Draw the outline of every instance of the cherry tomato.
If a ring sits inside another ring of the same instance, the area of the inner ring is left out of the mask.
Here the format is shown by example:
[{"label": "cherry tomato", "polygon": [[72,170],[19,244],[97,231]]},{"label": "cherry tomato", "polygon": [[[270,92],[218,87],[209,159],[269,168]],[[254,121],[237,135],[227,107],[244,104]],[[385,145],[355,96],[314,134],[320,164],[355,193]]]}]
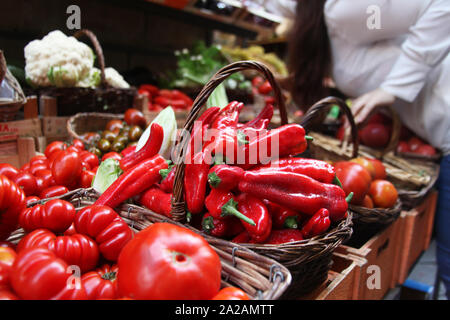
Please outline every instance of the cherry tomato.
[{"label": "cherry tomato", "polygon": [[353,197],[350,203],[360,205],[364,199],[365,196],[369,190],[372,179],[370,173],[363,167],[359,164],[353,162],[347,161],[343,161],[335,163],[336,176],[340,181],[347,196],[351,192],[353,192]]},{"label": "cherry tomato", "polygon": [[249,296],[243,291],[241,289],[234,287],[228,287],[221,289],[218,294],[213,297],[212,300],[250,300]]},{"label": "cherry tomato", "polygon": [[147,122],[145,118],[143,113],[137,109],[131,108],[127,110],[126,111],[124,115],[124,120],[128,125],[133,126],[135,125],[141,127],[141,128],[145,128],[147,124]]},{"label": "cherry tomato", "polygon": [[0,175],[0,240],[5,240],[10,234],[13,231],[17,228],[20,211],[25,208],[25,195],[22,189],[16,184],[3,175]]},{"label": "cherry tomato", "polygon": [[409,151],[410,150],[411,152],[415,152],[420,146],[424,144],[424,142],[420,139],[417,137],[413,137],[408,140]]},{"label": "cherry tomato", "polygon": [[86,291],[89,300],[108,299],[115,299],[119,298],[117,286],[117,280],[118,268],[116,265],[112,266],[106,264],[101,267],[93,271],[86,273],[81,277],[81,281]]},{"label": "cherry tomato", "polygon": [[42,199],[50,198],[60,196],[65,194],[69,192],[69,190],[68,188],[64,186],[56,185],[57,186],[52,186],[43,190],[40,194],[39,197]]},{"label": "cherry tomato", "polygon": [[406,141],[400,141],[398,144],[396,149],[397,153],[406,153],[411,152],[409,145]]},{"label": "cherry tomato", "polygon": [[40,198],[36,196],[29,196],[25,198],[26,207],[27,206],[31,205],[30,204],[40,200]]},{"label": "cherry tomato", "polygon": [[100,134],[95,132],[89,132],[85,134],[84,133],[83,138],[90,144],[91,144],[97,141],[101,138]]},{"label": "cherry tomato", "polygon": [[72,144],[72,146],[76,147],[80,151],[86,150],[85,149],[85,147],[83,142],[79,139],[73,139]]},{"label": "cherry tomato", "polygon": [[105,154],[104,154],[101,160],[102,161],[103,161],[110,158],[120,161],[122,158],[122,157],[119,153],[115,152],[109,152]]},{"label": "cherry tomato", "polygon": [[155,223],[136,234],[134,238],[125,246],[120,254],[118,262],[119,271],[118,278],[118,287],[120,295],[136,299],[164,300],[191,299],[211,299],[219,292],[221,281],[221,263],[218,255],[204,238],[190,230],[170,223]]},{"label": "cherry tomato", "polygon": [[83,162],[88,164],[90,168],[93,168],[99,165],[99,160],[97,156],[90,152],[86,151],[81,153],[80,154],[80,160]]},{"label": "cherry tomato", "polygon": [[258,87],[258,92],[263,95],[269,94],[272,90],[272,88],[270,83],[267,79],[265,82]]},{"label": "cherry tomato", "polygon": [[383,208],[390,208],[394,206],[397,200],[398,196],[397,190],[392,183],[386,180],[376,180],[371,183],[370,187],[369,194],[373,201],[374,207]]},{"label": "cherry tomato", "polygon": [[68,187],[72,186],[73,184],[77,182],[81,174],[82,169],[81,165],[81,161],[79,156],[77,152],[69,151],[63,151],[58,155],[54,161],[52,168],[52,174],[55,180],[55,184],[62,185]]},{"label": "cherry tomato", "polygon": [[92,182],[95,176],[95,174],[93,171],[87,170],[83,170],[80,177],[80,182],[79,184],[81,188],[89,188],[92,186]]},{"label": "cherry tomato", "polygon": [[36,178],[31,174],[27,172],[20,172],[15,178],[13,181],[23,190],[26,196],[33,195],[35,195],[38,190],[37,189],[37,185]]},{"label": "cherry tomato", "polygon": [[19,169],[9,164],[5,163],[0,163],[0,175],[4,175],[5,176],[9,179],[12,180],[16,177],[19,172]]},{"label": "cherry tomato", "polygon": [[[20,298],[28,300],[83,300],[87,298],[84,287],[76,285],[70,281],[73,277],[70,272],[69,265],[63,260],[59,258],[50,250],[43,248],[29,248],[19,253],[15,261],[11,274],[11,284],[14,291]],[[69,286],[69,283],[74,285]]]},{"label": "cherry tomato", "polygon": [[109,131],[114,131],[115,129],[119,129],[119,130],[123,128],[124,124],[122,120],[116,119],[114,119],[107,122],[105,129]]},{"label": "cherry tomato", "polygon": [[7,247],[0,247],[0,290],[9,289],[10,278],[10,274],[12,266],[15,260],[17,255],[15,251],[11,248]]},{"label": "cherry tomato", "polygon": [[45,156],[48,158],[50,158],[52,154],[56,151],[66,150],[67,146],[64,142],[60,141],[54,141],[47,146],[44,152]]},{"label": "cherry tomato", "polygon": [[19,224],[26,232],[30,232],[36,229],[44,228],[54,232],[62,233],[69,228],[73,221],[75,216],[75,209],[73,205],[66,201],[58,199],[54,199],[48,201],[43,204],[38,204],[30,208],[28,208],[22,211],[19,217]]},{"label": "cherry tomato", "polygon": [[420,146],[416,149],[415,153],[420,155],[429,156],[433,156],[437,154],[436,149],[430,145],[425,144]]}]

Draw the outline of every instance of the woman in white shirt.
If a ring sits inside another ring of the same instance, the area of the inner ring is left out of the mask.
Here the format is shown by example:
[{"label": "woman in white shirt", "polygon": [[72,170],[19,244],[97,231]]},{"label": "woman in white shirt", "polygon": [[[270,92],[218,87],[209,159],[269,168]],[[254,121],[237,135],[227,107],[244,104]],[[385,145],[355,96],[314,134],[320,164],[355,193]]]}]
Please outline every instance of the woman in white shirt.
[{"label": "woman in white shirt", "polygon": [[289,68],[293,74],[293,95],[300,107],[311,105],[327,94],[323,79],[331,76],[340,92],[355,99],[351,108],[357,123],[361,123],[374,108],[391,104],[400,115],[403,123],[421,137],[443,152],[439,185],[440,193],[436,218],[437,254],[439,273],[447,288],[447,297],[450,297],[450,54],[450,1],[442,0],[255,0],[269,10],[291,16],[296,20],[289,41]]}]

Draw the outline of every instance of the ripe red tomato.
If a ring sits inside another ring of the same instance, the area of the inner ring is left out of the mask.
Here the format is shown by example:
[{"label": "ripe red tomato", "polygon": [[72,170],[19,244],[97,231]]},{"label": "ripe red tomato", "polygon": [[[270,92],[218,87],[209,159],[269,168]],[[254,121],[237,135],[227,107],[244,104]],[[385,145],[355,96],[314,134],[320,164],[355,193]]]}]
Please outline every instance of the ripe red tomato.
[{"label": "ripe red tomato", "polygon": [[55,181],[53,177],[52,172],[50,169],[43,169],[45,170],[41,170],[36,173],[36,178],[42,178],[43,185],[43,189],[41,189],[42,192],[42,190],[52,186],[55,185]]},{"label": "ripe red tomato", "polygon": [[265,82],[258,87],[258,92],[263,95],[269,94],[272,90],[272,88],[270,83],[267,79]]},{"label": "ripe red tomato", "polygon": [[433,156],[437,153],[435,148],[430,145],[426,144],[419,146],[415,152],[417,154],[427,156]]},{"label": "ripe red tomato", "polygon": [[19,300],[19,299],[14,293],[9,290],[0,290],[0,300]]},{"label": "ripe red tomato", "polygon": [[369,194],[373,201],[374,207],[383,208],[389,208],[393,207],[397,200],[398,196],[397,190],[392,183],[386,180],[376,180],[371,183]]},{"label": "ripe red tomato", "polygon": [[132,108],[128,109],[127,109],[124,115],[124,120],[127,124],[131,126],[136,125],[141,127],[145,129],[147,122],[142,112],[136,109]]},{"label": "ripe red tomato", "polygon": [[240,289],[235,287],[228,287],[221,289],[218,294],[213,297],[212,300],[250,300],[250,299],[246,293]]},{"label": "ripe red tomato", "polygon": [[22,189],[12,181],[6,177],[0,174],[0,240],[5,240],[9,235],[13,231],[17,228],[20,211],[25,208],[25,195]]},{"label": "ripe red tomato", "polygon": [[64,151],[59,154],[54,161],[52,168],[52,174],[55,180],[56,184],[65,186],[69,188],[75,184],[78,180],[81,174],[82,169],[81,162],[80,158],[77,152],[71,151]]},{"label": "ripe red tomato", "polygon": [[122,157],[119,153],[115,152],[109,152],[105,154],[104,154],[101,160],[102,161],[103,161],[110,158],[120,161],[122,158]]},{"label": "ripe red tomato", "polygon": [[156,223],[139,232],[123,249],[118,260],[119,272],[118,277],[118,287],[121,295],[135,299],[167,300],[188,299],[211,299],[219,292],[221,280],[221,263],[218,255],[203,237],[185,228],[168,223]]},{"label": "ripe red tomato", "polygon": [[122,129],[124,125],[122,120],[117,119],[113,119],[113,120],[108,121],[105,128],[106,130],[113,131],[118,129],[118,130]]},{"label": "ripe red tomato", "polygon": [[0,175],[4,175],[5,176],[9,179],[12,180],[16,177],[19,172],[19,169],[9,164],[5,163],[0,163]]},{"label": "ripe red tomato", "polygon": [[30,197],[26,197],[25,200],[26,206],[30,205],[32,203],[40,200],[40,198],[36,196],[28,196]]},{"label": "ripe red tomato", "polygon": [[349,160],[352,162],[358,163],[359,164],[365,168],[370,174],[372,179],[374,179],[376,174],[375,168],[372,162],[367,159],[368,158],[358,157],[360,158],[356,158]]},{"label": "ripe red tomato", "polygon": [[36,229],[45,228],[51,231],[61,233],[68,229],[72,223],[76,213],[73,205],[66,201],[58,199],[48,200],[45,204],[39,204],[23,210],[22,211],[19,217],[19,224],[26,232],[30,232]]},{"label": "ripe red tomato", "polygon": [[55,186],[52,186],[43,190],[40,194],[39,197],[42,199],[50,198],[59,196],[69,192],[69,190],[67,187],[63,186],[57,186],[59,185]]},{"label": "ripe red tomato", "polygon": [[79,139],[73,139],[72,143],[72,147],[73,146],[79,150],[80,151],[86,150],[85,149],[85,147],[83,142]]},{"label": "ripe red tomato", "polygon": [[46,229],[36,229],[22,238],[17,247],[17,252],[19,253],[29,248],[43,247],[53,252],[58,257],[62,259],[70,265],[78,266],[82,272],[85,272],[93,269],[97,264],[99,257],[99,250],[97,245],[94,240],[87,236],[80,234],[57,236],[52,232]]},{"label": "ripe red tomato", "polygon": [[369,190],[371,181],[372,181],[370,173],[366,169],[360,165],[356,163],[348,161],[343,161],[335,163],[336,176],[340,181],[342,185],[346,195],[353,191],[353,197],[351,201],[352,204],[361,204],[365,196]]},{"label": "ripe red tomato", "polygon": [[413,137],[408,140],[409,151],[410,150],[411,152],[415,152],[420,146],[424,144],[424,142],[420,139],[417,137]]},{"label": "ripe red tomato", "polygon": [[90,152],[86,151],[80,153],[80,160],[83,162],[88,164],[90,168],[93,168],[99,165],[99,161],[98,157],[94,154]]},{"label": "ripe red tomato", "polygon": [[95,174],[93,171],[87,170],[83,170],[80,177],[80,181],[79,184],[81,188],[89,188],[92,186],[92,182],[95,176]]},{"label": "ripe red tomato", "polygon": [[361,205],[363,207],[370,208],[374,208],[374,204],[373,201],[369,195],[366,195],[364,198],[364,199]]},{"label": "ripe red tomato", "polygon": [[399,153],[406,153],[411,152],[410,147],[409,149],[409,144],[405,141],[399,141],[398,146],[397,144],[396,152]]},{"label": "ripe red tomato", "polygon": [[118,269],[117,265],[111,266],[106,264],[101,267],[93,271],[86,273],[82,276],[81,281],[86,291],[89,300],[108,299],[115,299],[119,298],[116,278],[117,280]]},{"label": "ripe red tomato", "polygon": [[2,290],[9,289],[10,285],[10,274],[12,267],[17,255],[15,251],[11,248],[7,247],[0,247],[0,290]]},{"label": "ripe red tomato", "polygon": [[383,124],[379,123],[370,123],[364,127],[361,131],[361,140],[364,145],[374,148],[380,148],[384,147],[388,144],[390,137],[389,128]]},{"label": "ripe red tomato", "polygon": [[13,181],[22,189],[27,196],[36,194],[38,190],[37,189],[37,185],[36,178],[31,174],[27,172],[20,172],[15,178]]},{"label": "ripe red tomato", "polygon": [[[63,260],[57,257],[54,253],[47,249],[43,248],[30,248],[19,253],[15,261],[11,274],[11,284],[15,292],[20,298],[28,300],[83,300],[87,298],[84,288],[80,285],[76,285],[76,279],[70,273],[69,265]],[[75,280],[74,284],[71,279]]]},{"label": "ripe red tomato", "polygon": [[31,158],[29,162],[31,164],[29,165],[42,164],[47,164],[48,160],[46,156],[42,155],[36,155]]},{"label": "ripe red tomato", "polygon": [[38,172],[43,170],[47,170],[48,168],[47,164],[41,163],[33,163],[35,164],[31,164],[30,167],[29,172],[36,177]]},{"label": "ripe red tomato", "polygon": [[45,156],[48,158],[50,158],[53,153],[57,151],[65,150],[67,147],[67,146],[64,142],[60,141],[54,141],[47,146],[44,152]]},{"label": "ripe red tomato", "polygon": [[66,235],[73,235],[77,233],[78,233],[75,228],[75,226],[73,222],[70,227],[65,231],[64,232],[63,234]]},{"label": "ripe red tomato", "polygon": [[114,210],[109,207],[105,206],[92,205],[81,209],[76,215],[74,223],[75,224],[75,228],[79,233],[87,235],[93,238],[99,246],[100,251],[105,258],[111,261],[116,261],[122,249],[133,236],[133,232],[126,223]]},{"label": "ripe red tomato", "polygon": [[257,88],[265,82],[263,81],[265,81],[263,77],[259,76],[255,76],[252,80],[252,85],[253,87],[257,87]]},{"label": "ripe red tomato", "polygon": [[100,140],[101,137],[99,133],[95,132],[88,132],[83,135],[83,139],[84,139],[90,144],[96,141]]},{"label": "ripe red tomato", "polygon": [[375,170],[375,174],[373,179],[386,179],[387,176],[385,167],[381,161],[377,159],[369,159],[371,158],[367,159],[371,162]]},{"label": "ripe red tomato", "polygon": [[21,167],[19,171],[28,172],[30,168],[30,163],[27,163],[25,164]]}]

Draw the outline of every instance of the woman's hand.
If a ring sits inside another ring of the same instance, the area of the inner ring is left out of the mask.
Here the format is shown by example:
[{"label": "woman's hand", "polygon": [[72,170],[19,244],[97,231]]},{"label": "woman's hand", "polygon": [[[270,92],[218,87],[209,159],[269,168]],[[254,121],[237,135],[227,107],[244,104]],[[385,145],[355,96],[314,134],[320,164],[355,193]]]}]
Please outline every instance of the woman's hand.
[{"label": "woman's hand", "polygon": [[392,105],[395,101],[396,97],[380,88],[374,90],[359,97],[353,101],[351,108],[353,114],[355,118],[355,122],[357,125],[363,122],[374,109],[379,107]]}]

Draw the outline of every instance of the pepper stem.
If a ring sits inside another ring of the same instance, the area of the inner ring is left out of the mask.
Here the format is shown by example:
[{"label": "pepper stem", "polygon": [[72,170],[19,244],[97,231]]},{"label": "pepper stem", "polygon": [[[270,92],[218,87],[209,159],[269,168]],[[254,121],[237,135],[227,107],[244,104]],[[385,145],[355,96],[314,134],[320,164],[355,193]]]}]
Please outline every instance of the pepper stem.
[{"label": "pepper stem", "polygon": [[343,188],[342,184],[338,178],[336,174],[333,181],[333,185],[334,184],[340,187],[341,188]]},{"label": "pepper stem", "polygon": [[298,227],[297,218],[294,216],[290,216],[285,219],[284,225],[286,228],[297,229]]},{"label": "pepper stem", "polygon": [[311,136],[307,135],[305,135],[305,140],[310,141],[314,140],[315,139]]},{"label": "pepper stem", "polygon": [[108,272],[102,275],[101,278],[105,280],[115,280],[116,278],[116,272],[112,271],[110,272]]},{"label": "pepper stem", "polygon": [[190,223],[192,219],[192,213],[188,211],[186,213],[186,219],[187,223]]},{"label": "pepper stem", "polygon": [[352,201],[353,196],[353,192],[350,192],[346,198],[345,199],[347,203],[350,203],[351,199]]},{"label": "pepper stem", "polygon": [[221,179],[215,172],[211,172],[213,173],[208,174],[208,183],[209,183],[211,187],[216,188],[220,185],[221,181]]},{"label": "pepper stem", "polygon": [[253,226],[256,226],[256,223],[254,221],[243,214],[236,209],[237,203],[237,202],[232,199],[230,199],[222,208],[222,216],[233,215],[242,220]]},{"label": "pepper stem", "polygon": [[160,176],[161,174],[162,180],[166,179],[166,178],[170,172],[172,170],[170,169],[161,169],[159,172]]},{"label": "pepper stem", "polygon": [[202,223],[202,227],[205,232],[209,234],[211,233],[211,232],[214,228],[213,218],[212,216],[206,217],[208,218],[203,219]]}]

